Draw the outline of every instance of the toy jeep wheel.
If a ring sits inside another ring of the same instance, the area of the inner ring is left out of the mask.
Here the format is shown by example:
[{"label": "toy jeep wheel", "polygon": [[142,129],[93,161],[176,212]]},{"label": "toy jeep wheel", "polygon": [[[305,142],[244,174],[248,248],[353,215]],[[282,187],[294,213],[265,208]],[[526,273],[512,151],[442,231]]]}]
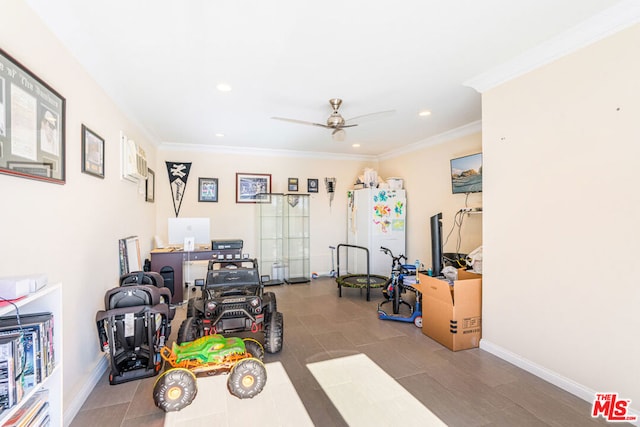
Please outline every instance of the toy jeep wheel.
[{"label": "toy jeep wheel", "polygon": [[230,392],[235,396],[242,399],[248,398],[252,398],[261,392],[265,385],[267,377],[266,368],[260,360],[253,358],[248,358],[240,361],[233,367],[229,375],[227,384]]},{"label": "toy jeep wheel", "polygon": [[269,301],[266,311],[268,312],[266,313],[275,313],[277,310],[277,302],[275,294],[272,292],[268,292],[264,293],[264,299]]},{"label": "toy jeep wheel", "polygon": [[263,360],[264,356],[264,349],[262,345],[256,340],[252,338],[243,339],[245,346],[247,352],[251,354],[251,357],[261,360]]},{"label": "toy jeep wheel", "polygon": [[166,412],[178,411],[192,403],[197,393],[197,385],[195,375],[187,369],[181,368],[174,368],[166,371],[156,380],[153,391],[153,396],[155,405]]},{"label": "toy jeep wheel", "polygon": [[196,321],[195,317],[187,317],[182,323],[178,331],[177,339],[177,343],[180,344],[193,341],[198,337]]},{"label": "toy jeep wheel", "polygon": [[194,307],[195,302],[195,298],[190,298],[187,303],[186,314],[186,318],[195,316],[196,312],[195,311],[195,305]]},{"label": "toy jeep wheel", "polygon": [[283,316],[281,312],[275,312],[270,315],[264,328],[265,342],[265,348],[268,353],[275,353],[281,351],[283,344]]}]

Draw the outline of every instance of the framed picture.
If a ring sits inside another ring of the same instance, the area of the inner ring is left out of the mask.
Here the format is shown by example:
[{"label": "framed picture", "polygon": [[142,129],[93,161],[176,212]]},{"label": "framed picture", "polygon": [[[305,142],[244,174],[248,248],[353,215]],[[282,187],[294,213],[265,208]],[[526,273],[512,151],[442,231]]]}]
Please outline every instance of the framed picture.
[{"label": "framed picture", "polygon": [[104,155],[105,141],[99,136],[84,125],[82,125],[82,172],[104,179]]},{"label": "framed picture", "polygon": [[155,173],[152,169],[148,168],[148,170],[146,182],[146,195],[145,199],[148,203],[149,202],[153,203],[155,199]]},{"label": "framed picture", "polygon": [[267,194],[271,192],[271,174],[260,174],[240,173],[236,173],[236,203],[258,203],[267,201],[266,197],[260,197],[261,194]]},{"label": "framed picture", "polygon": [[298,191],[298,178],[289,178],[288,181],[288,191]]},{"label": "framed picture", "polygon": [[318,179],[308,179],[307,182],[307,192],[312,193],[317,193],[318,191]]},{"label": "framed picture", "polygon": [[0,48],[0,132],[0,173],[61,184],[65,184],[65,99],[43,81]]},{"label": "framed picture", "polygon": [[199,193],[198,202],[218,202],[218,178],[199,178]]}]

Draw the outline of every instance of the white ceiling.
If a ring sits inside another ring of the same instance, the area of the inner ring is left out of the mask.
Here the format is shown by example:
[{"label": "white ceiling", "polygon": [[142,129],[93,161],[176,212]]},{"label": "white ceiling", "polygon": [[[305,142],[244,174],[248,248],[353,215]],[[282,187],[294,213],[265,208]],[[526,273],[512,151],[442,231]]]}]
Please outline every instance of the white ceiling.
[{"label": "white ceiling", "polygon": [[[481,120],[480,93],[465,84],[544,43],[563,37],[569,29],[594,22],[594,16],[604,16],[630,0],[409,0],[394,2],[375,0],[329,0],[310,2],[295,0],[112,0],[105,2],[81,0],[26,0],[127,115],[142,128],[153,142],[226,147],[368,155],[384,155]],[[345,142],[332,141],[330,129],[272,120],[274,116],[324,123],[331,112],[328,100],[335,97],[344,99],[340,111],[345,118],[394,109],[395,114],[375,116],[358,121],[359,126],[347,129]],[[228,83],[233,90],[222,93],[215,88],[218,83]],[[431,110],[430,117],[418,117],[420,110]]]}]

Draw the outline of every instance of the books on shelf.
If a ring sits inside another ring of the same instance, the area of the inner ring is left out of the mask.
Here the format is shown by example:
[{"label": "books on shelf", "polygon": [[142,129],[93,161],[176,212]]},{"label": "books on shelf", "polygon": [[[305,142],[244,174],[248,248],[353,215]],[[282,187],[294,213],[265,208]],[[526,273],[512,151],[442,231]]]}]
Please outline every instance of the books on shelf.
[{"label": "books on shelf", "polygon": [[49,415],[48,390],[42,389],[33,394],[3,425],[3,427],[44,426],[49,425]]},{"label": "books on shelf", "polygon": [[22,395],[40,383],[51,374],[55,366],[55,357],[53,341],[54,325],[53,315],[49,313],[36,313],[0,317],[0,402],[4,411],[21,402]]},{"label": "books on shelf", "polygon": [[22,334],[18,333],[13,333],[0,336],[0,411],[10,408],[20,401],[23,393],[22,380],[22,362],[24,359],[24,349],[23,345]]}]

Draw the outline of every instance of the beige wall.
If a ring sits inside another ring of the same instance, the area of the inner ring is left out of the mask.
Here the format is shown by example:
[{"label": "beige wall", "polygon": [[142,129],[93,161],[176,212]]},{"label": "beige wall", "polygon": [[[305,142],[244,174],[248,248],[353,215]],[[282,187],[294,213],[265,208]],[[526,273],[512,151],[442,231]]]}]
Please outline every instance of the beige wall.
[{"label": "beige wall", "polygon": [[[477,131],[467,135],[454,137],[445,143],[430,143],[426,141],[412,152],[382,160],[380,164],[379,173],[383,178],[394,177],[403,177],[407,194],[407,255],[411,264],[417,258],[427,267],[432,266],[430,218],[437,213],[442,212],[442,227],[444,252],[455,252],[468,253],[482,244],[482,214],[462,215],[462,227],[458,236],[458,228],[454,223],[457,211],[466,206],[475,207],[482,207],[482,193],[471,193],[468,198],[463,194],[452,194],[450,171],[450,159],[481,152],[481,134]],[[446,244],[447,235],[453,230]]]},{"label": "beige wall", "polygon": [[640,237],[640,227],[637,220],[640,198],[635,185],[640,153],[640,55],[640,26],[636,26],[489,91],[483,94],[483,139],[485,178],[484,250],[483,345],[542,374],[547,373],[587,400],[593,400],[592,392],[618,392],[640,409],[640,341],[637,337],[640,329],[640,287],[634,270]]},{"label": "beige wall", "polygon": [[[622,396],[640,402],[637,380],[640,376],[635,355],[640,352],[640,344],[633,337],[640,326],[637,314],[640,295],[632,270],[640,233],[634,216],[640,203],[636,190],[626,190],[640,154],[638,115],[640,61],[636,55],[640,32],[637,27],[483,94],[483,145],[485,169],[485,193],[470,196],[469,206],[484,206],[484,214],[465,218],[461,251],[466,252],[483,243],[485,252],[484,320],[483,345],[552,371],[588,390],[620,392]],[[311,270],[326,272],[330,262],[328,246],[344,240],[346,233],[346,190],[365,167],[376,167],[380,175],[404,177],[408,195],[408,255],[430,264],[428,217],[443,211],[445,236],[451,228],[454,213],[466,204],[464,196],[450,194],[449,158],[480,151],[479,133],[459,137],[450,142],[423,146],[412,153],[375,160],[227,154],[156,149],[86,74],[21,0],[5,0],[0,18],[0,46],[67,98],[67,184],[62,186],[0,175],[2,193],[0,263],[0,276],[44,272],[52,282],[62,282],[64,300],[64,403],[66,412],[85,390],[100,360],[94,321],[105,291],[118,283],[117,239],[134,234],[141,236],[143,257],[148,255],[153,235],[166,236],[166,218],[174,215],[163,160],[194,162],[181,216],[211,216],[213,234],[222,238],[244,238],[249,252],[255,253],[255,206],[235,205],[235,171],[271,173],[275,191],[284,191],[287,177],[299,177],[303,189],[307,178],[337,177],[338,187],[331,210],[323,183],[312,199]],[[119,178],[119,130],[142,144],[156,170],[156,203],[145,203],[142,188]],[[80,173],[80,125],[85,124],[106,139],[106,179],[102,180]],[[197,203],[197,177],[217,177],[220,181],[220,203]],[[454,251],[455,235],[444,250]]]},{"label": "beige wall", "polygon": [[[319,179],[319,192],[310,194],[310,270],[319,274],[328,274],[331,269],[331,253],[328,246],[346,242],[346,194],[365,167],[377,168],[377,160],[362,158],[345,159],[344,157],[315,155],[302,157],[291,152],[267,153],[260,155],[245,153],[224,153],[199,149],[198,151],[160,149],[156,166],[156,234],[167,242],[167,219],[175,216],[171,195],[165,161],[192,162],[192,167],[179,217],[211,217],[211,236],[218,239],[232,239],[239,238],[244,241],[244,252],[253,257],[259,257],[257,220],[258,208],[255,204],[236,204],[236,172],[271,174],[272,192],[287,193],[287,181],[290,176],[299,179],[299,193],[307,194],[307,178]],[[219,179],[219,203],[198,202],[198,177],[210,177]],[[324,181],[325,177],[336,177],[336,189],[331,207]]]},{"label": "beige wall", "polygon": [[[0,212],[0,276],[36,273],[46,273],[50,282],[62,282],[64,322],[55,325],[63,329],[64,349],[64,400],[65,410],[85,385],[100,359],[94,318],[96,311],[102,308],[105,290],[116,286],[118,278],[118,239],[131,235],[151,236],[155,229],[153,204],[146,203],[136,184],[119,179],[119,130],[143,144],[152,161],[155,153],[144,137],[116,107],[22,1],[4,0],[0,14],[0,47],[28,68],[66,98],[66,185],[57,185],[0,174],[0,190],[2,197]],[[81,173],[81,127],[83,123],[105,139],[105,180]],[[149,246],[145,238],[141,250],[148,252]]]}]

